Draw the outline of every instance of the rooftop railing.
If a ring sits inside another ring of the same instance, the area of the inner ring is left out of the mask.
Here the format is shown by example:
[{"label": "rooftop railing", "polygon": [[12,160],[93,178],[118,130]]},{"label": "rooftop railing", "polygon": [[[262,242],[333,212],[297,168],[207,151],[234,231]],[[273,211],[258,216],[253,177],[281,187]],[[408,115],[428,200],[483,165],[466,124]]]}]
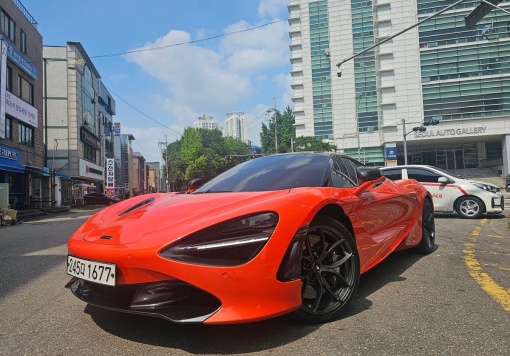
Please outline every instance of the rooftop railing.
[{"label": "rooftop railing", "polygon": [[37,22],[28,11],[21,2],[22,1],[16,0],[12,0],[12,1],[20,10],[23,14],[36,29],[38,24]]}]

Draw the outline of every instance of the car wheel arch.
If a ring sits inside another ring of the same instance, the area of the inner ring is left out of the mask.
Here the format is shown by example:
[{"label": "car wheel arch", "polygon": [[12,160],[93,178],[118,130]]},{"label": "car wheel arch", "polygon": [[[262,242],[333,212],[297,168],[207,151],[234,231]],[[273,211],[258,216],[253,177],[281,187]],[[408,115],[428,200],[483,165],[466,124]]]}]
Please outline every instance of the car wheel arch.
[{"label": "car wheel arch", "polygon": [[346,215],[343,209],[339,205],[335,204],[328,204],[323,207],[318,211],[316,215],[324,215],[332,218],[336,220],[344,226],[349,232],[354,239],[355,243],[357,243],[356,238],[352,224],[350,219]]}]

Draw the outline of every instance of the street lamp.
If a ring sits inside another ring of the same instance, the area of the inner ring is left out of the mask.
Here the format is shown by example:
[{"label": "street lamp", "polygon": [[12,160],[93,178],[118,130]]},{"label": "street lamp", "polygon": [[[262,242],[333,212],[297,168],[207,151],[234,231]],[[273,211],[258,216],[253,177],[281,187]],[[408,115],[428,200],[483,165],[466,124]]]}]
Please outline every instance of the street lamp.
[{"label": "street lamp", "polygon": [[267,109],[266,113],[268,114],[272,112],[273,114],[273,118],[269,120],[272,121],[274,123],[275,131],[275,153],[278,153],[277,142],[277,114],[280,112],[275,108],[276,107]]}]

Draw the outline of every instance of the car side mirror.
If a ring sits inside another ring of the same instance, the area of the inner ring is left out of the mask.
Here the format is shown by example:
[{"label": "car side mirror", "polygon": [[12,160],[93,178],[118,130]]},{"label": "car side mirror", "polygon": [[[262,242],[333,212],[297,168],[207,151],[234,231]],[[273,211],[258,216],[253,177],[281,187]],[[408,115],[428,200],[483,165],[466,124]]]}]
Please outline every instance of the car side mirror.
[{"label": "car side mirror", "polygon": [[449,179],[445,177],[439,177],[438,179],[438,183],[443,184],[447,184],[449,183]]},{"label": "car side mirror", "polygon": [[198,189],[199,188],[204,184],[204,180],[201,178],[197,178],[192,180],[188,183],[188,188],[187,193],[191,193]]},{"label": "car side mirror", "polygon": [[382,177],[381,169],[377,168],[370,167],[360,166],[362,167],[357,167],[357,176],[360,182],[373,181],[378,179]]}]

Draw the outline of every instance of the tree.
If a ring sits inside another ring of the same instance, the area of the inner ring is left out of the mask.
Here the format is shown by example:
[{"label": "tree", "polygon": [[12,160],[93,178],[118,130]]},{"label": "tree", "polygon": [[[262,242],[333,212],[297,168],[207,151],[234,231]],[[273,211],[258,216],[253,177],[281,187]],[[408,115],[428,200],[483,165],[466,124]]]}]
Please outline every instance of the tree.
[{"label": "tree", "polygon": [[[311,136],[296,138],[295,125],[295,117],[291,109],[287,107],[283,114],[277,113],[276,116],[276,122],[278,150],[278,153],[296,151],[333,151],[338,148],[336,146],[322,141],[322,139]],[[275,152],[275,125],[274,120],[269,122],[269,127],[262,123],[262,130],[260,134],[262,148],[262,152],[268,154]]]},{"label": "tree", "polygon": [[223,137],[221,130],[196,129],[189,127],[185,129],[182,137],[168,145],[166,153],[168,154],[168,163],[170,167],[170,179],[173,190],[186,190],[188,181],[195,178],[202,178],[207,181],[231,167],[231,162],[227,162],[224,156],[231,155],[242,156],[249,159],[249,146],[245,143],[237,139],[230,137]]},{"label": "tree", "polygon": [[338,148],[336,146],[326,142],[324,142],[320,139],[316,137],[310,136],[302,136],[297,138],[296,137],[294,144],[294,148],[293,148],[295,152],[306,151],[314,151],[319,152],[334,151]]},{"label": "tree", "polygon": [[268,127],[263,122],[262,127],[262,131],[260,134],[262,148],[262,152],[267,153],[275,153],[275,128],[276,130],[276,137],[278,146],[277,148],[277,152],[291,152],[291,142],[295,137],[295,129],[294,125],[295,119],[294,115],[290,107],[287,107],[282,115],[278,110],[274,116],[275,120],[271,120]]}]

